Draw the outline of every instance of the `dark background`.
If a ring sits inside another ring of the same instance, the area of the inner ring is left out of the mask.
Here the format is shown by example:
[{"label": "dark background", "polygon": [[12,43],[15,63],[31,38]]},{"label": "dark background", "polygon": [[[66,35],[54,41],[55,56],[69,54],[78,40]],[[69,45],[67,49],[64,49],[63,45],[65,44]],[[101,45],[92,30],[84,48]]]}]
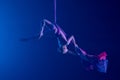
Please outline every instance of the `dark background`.
[{"label": "dark background", "polygon": [[[62,54],[57,52],[57,43],[56,38],[49,35],[44,36],[41,40],[32,40],[28,42],[22,42],[21,43],[20,38],[33,36],[39,33],[41,25],[42,20],[45,18],[51,21],[54,21],[53,8],[53,0],[0,0],[0,80],[99,80],[102,77],[101,74],[87,71],[83,69],[82,65],[80,61],[79,57],[67,54],[68,55],[64,55]],[[119,47],[120,49],[119,43],[120,39],[119,37],[120,31],[119,33],[120,21],[120,12],[119,1],[115,0],[57,0],[57,22],[63,29],[68,35],[74,35],[79,46],[83,48],[85,50],[90,54],[98,54],[103,51],[106,51],[108,54],[109,63],[108,64],[107,80],[118,80],[119,64],[119,52],[120,54]]]}]

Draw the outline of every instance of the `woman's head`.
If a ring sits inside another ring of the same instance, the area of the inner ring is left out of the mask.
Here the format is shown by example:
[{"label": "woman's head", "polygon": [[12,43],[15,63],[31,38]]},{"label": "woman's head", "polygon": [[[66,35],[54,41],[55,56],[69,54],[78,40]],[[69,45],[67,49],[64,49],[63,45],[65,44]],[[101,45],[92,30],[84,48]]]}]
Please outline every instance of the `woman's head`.
[{"label": "woman's head", "polygon": [[106,60],[107,54],[105,51],[103,52],[98,55],[99,60]]}]

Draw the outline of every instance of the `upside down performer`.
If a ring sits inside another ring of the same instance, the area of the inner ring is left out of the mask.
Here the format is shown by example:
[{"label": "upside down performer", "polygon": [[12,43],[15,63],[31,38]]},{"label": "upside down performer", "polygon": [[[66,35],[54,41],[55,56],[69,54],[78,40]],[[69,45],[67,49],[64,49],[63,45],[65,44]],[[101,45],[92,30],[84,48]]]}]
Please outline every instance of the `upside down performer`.
[{"label": "upside down performer", "polygon": [[88,63],[87,68],[90,70],[96,70],[100,72],[106,73],[107,71],[107,66],[108,62],[107,57],[107,53],[105,52],[103,52],[98,55],[91,55],[86,53],[86,51],[85,51],[78,46],[75,40],[74,36],[72,36],[68,38],[67,37],[66,33],[60,28],[61,27],[56,24],[53,24],[53,23],[46,19],[43,20],[43,25],[41,30],[40,33],[39,39],[45,34],[43,33],[46,25],[46,27],[47,27],[55,34],[58,41],[58,44],[59,48],[63,54],[65,54],[70,52],[72,51],[68,49],[68,45],[72,43],[73,45],[74,43],[75,53],[73,51],[72,55],[73,54],[80,56],[81,60],[86,61],[84,62]]}]

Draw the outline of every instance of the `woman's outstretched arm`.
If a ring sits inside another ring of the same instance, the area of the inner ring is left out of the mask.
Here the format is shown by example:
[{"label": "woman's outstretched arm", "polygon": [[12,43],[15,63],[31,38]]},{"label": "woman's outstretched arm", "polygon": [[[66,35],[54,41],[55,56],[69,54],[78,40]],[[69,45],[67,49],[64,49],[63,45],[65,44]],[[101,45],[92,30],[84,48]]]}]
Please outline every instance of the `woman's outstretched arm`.
[{"label": "woman's outstretched arm", "polygon": [[38,39],[39,38],[39,34],[29,37],[25,38],[21,38],[20,41],[25,42],[32,40]]}]

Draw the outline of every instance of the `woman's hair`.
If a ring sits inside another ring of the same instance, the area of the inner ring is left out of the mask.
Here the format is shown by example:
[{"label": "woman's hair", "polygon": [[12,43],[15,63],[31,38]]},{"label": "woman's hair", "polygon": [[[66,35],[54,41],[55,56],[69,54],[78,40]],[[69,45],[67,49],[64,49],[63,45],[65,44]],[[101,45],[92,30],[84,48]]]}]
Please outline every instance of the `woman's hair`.
[{"label": "woman's hair", "polygon": [[99,60],[101,57],[106,57],[107,55],[108,54],[104,51],[105,52],[100,53],[98,56]]}]

